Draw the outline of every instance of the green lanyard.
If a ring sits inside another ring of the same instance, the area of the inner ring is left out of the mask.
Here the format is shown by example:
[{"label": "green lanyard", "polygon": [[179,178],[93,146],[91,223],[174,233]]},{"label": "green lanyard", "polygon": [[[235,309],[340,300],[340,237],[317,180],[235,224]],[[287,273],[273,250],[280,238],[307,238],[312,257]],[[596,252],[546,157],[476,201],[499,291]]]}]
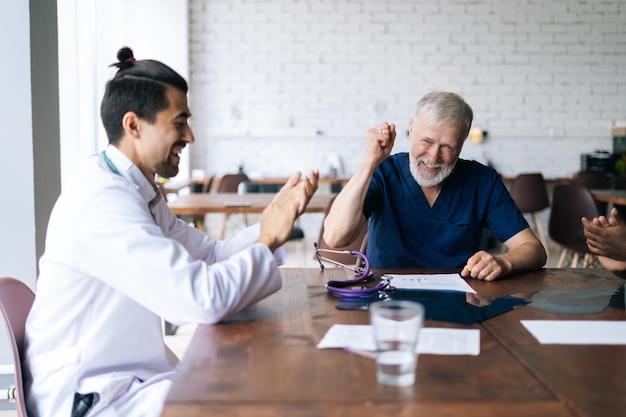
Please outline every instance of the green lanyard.
[{"label": "green lanyard", "polygon": [[[113,163],[109,158],[104,150],[101,153],[104,160],[114,174],[119,175],[121,175]],[[156,225],[157,224],[156,217],[152,209],[149,206],[149,211]]]},{"label": "green lanyard", "polygon": [[119,171],[117,169],[112,162],[108,157],[105,151],[103,150],[101,154],[102,154],[104,160],[112,171],[114,173],[117,175],[120,175]]}]

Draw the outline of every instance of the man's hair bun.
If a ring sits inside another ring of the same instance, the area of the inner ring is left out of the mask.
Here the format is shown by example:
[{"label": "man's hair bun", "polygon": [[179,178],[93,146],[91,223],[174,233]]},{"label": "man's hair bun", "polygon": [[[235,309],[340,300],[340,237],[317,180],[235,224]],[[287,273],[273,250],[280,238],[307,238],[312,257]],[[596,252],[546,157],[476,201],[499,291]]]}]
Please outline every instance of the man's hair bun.
[{"label": "man's hair bun", "polygon": [[120,63],[127,63],[131,62],[135,60],[133,52],[131,48],[125,46],[120,49],[117,54],[117,58]]}]

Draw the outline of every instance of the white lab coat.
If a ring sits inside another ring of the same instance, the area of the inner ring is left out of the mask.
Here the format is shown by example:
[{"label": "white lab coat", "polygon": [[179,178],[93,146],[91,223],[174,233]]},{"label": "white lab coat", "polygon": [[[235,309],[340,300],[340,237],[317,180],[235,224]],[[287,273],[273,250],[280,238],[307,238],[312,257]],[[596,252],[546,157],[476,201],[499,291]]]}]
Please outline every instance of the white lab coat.
[{"label": "white lab coat", "polygon": [[63,192],[52,211],[47,232],[45,252],[40,261],[40,271],[35,302],[26,324],[26,390],[29,415],[33,417],[70,416],[74,393],[98,392],[101,399],[89,416],[159,416],[174,366],[168,359],[163,338],[161,318],[178,325],[191,322],[214,323],[253,304],[279,289],[281,285],[277,259],[264,244],[254,244],[259,232],[258,227],[249,227],[228,241],[217,241],[175,217],[159,194],[130,160],[114,147],[109,146],[106,151],[118,174],[98,155],[91,157]]}]

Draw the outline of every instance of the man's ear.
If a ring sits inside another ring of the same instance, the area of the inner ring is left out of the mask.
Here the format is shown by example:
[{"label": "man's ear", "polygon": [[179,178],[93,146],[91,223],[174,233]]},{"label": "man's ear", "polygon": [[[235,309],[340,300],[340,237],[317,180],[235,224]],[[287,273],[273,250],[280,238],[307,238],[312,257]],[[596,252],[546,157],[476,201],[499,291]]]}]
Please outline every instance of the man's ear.
[{"label": "man's ear", "polygon": [[122,126],[126,134],[127,134],[135,138],[139,138],[140,134],[140,124],[141,120],[135,112],[128,112],[123,115],[122,121]]}]

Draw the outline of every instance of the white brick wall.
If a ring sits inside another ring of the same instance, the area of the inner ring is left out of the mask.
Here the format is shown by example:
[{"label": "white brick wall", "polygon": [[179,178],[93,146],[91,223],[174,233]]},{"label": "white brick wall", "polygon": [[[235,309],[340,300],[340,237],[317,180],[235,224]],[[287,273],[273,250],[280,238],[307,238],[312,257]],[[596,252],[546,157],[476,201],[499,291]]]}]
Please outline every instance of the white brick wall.
[{"label": "white brick wall", "polygon": [[[614,120],[626,120],[626,2],[622,0],[583,1],[573,0],[525,0],[514,2],[495,0],[190,0],[190,101],[194,116],[192,121],[197,141],[191,152],[191,166],[218,175],[235,171],[241,162],[249,174],[257,176],[290,175],[294,170],[325,169],[325,157],[330,151],[342,154],[348,176],[357,167],[366,129],[383,121],[395,122],[402,133],[406,130],[417,99],[432,89],[444,89],[462,94],[475,111],[475,125],[489,132],[488,140],[480,147],[467,144],[462,156],[490,160],[503,175],[512,176],[521,172],[540,171],[547,177],[569,176],[579,169],[580,153],[612,148],[610,129]],[[395,151],[408,149],[405,135],[398,138]]]}]

